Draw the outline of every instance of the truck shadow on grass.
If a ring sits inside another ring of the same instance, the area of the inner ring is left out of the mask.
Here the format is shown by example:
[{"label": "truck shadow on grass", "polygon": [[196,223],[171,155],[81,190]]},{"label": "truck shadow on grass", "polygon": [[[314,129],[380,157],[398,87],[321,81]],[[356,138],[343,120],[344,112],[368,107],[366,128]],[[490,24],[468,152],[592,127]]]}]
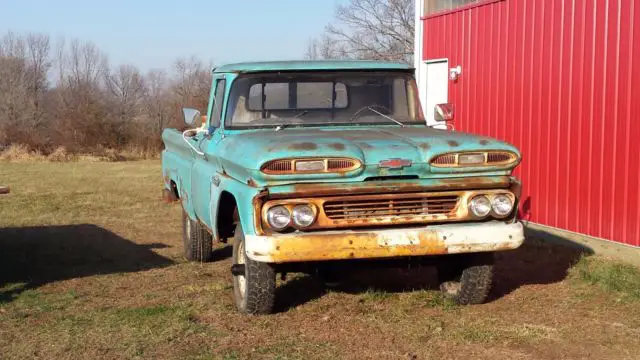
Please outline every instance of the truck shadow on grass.
[{"label": "truck shadow on grass", "polygon": [[[493,288],[486,302],[493,302],[509,294],[523,286],[538,284],[542,285],[556,283],[564,280],[567,276],[569,270],[580,258],[585,253],[589,254],[588,249],[584,249],[544,242],[534,237],[529,237],[523,246],[516,250],[497,253],[495,257]],[[359,294],[370,292],[378,294],[403,292],[419,290],[438,290],[437,273],[434,267],[422,267],[411,269],[375,269],[352,270],[347,272],[342,276],[340,285],[331,291]],[[306,276],[293,279],[280,286],[277,290],[278,302],[276,310],[282,312],[321,297],[328,291],[317,278]]]},{"label": "truck shadow on grass", "polygon": [[10,302],[19,293],[51,282],[94,275],[133,272],[169,266],[172,261],[155,253],[151,249],[164,248],[168,245],[158,243],[141,245],[123,238],[103,228],[89,224],[73,225],[15,228],[0,228],[0,303]]}]

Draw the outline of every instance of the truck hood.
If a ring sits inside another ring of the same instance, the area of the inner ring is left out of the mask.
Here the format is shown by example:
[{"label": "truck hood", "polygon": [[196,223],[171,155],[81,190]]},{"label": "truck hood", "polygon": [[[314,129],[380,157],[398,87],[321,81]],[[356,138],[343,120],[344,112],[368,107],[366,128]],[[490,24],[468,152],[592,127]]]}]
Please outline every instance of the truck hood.
[{"label": "truck hood", "polygon": [[[242,179],[247,176],[255,180],[298,179],[330,178],[330,174],[304,175],[265,175],[260,172],[261,165],[270,160],[297,157],[348,157],[358,159],[365,165],[360,173],[352,177],[391,176],[403,176],[434,177],[429,165],[429,160],[437,155],[454,151],[506,150],[519,154],[518,150],[510,144],[493,139],[460,132],[454,132],[424,127],[381,127],[373,129],[356,129],[344,128],[320,129],[315,128],[254,131],[233,134],[226,137],[220,145],[220,159],[224,159],[222,166],[230,176]],[[378,167],[379,162],[393,158],[411,160],[412,166],[390,173]],[[342,181],[346,180],[342,174]]]}]

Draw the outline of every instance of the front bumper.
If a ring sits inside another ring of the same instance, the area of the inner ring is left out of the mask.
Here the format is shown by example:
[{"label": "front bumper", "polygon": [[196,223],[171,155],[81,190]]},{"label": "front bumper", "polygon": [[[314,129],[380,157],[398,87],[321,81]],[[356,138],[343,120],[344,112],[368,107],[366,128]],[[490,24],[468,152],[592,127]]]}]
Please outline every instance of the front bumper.
[{"label": "front bumper", "polygon": [[523,225],[519,222],[511,223],[493,221],[482,223],[474,223],[435,225],[417,228],[381,230],[350,230],[284,234],[278,234],[269,236],[247,235],[245,239],[247,256],[255,261],[275,263],[395,257],[467,253],[509,250],[518,248],[524,241]]}]

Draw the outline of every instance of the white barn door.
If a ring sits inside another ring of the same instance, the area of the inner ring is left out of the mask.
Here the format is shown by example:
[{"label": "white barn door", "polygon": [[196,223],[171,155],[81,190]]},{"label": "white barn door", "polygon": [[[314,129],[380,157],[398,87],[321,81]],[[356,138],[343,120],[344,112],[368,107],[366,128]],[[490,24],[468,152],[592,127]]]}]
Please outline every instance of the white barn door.
[{"label": "white barn door", "polygon": [[424,71],[419,74],[421,78],[419,81],[422,86],[420,95],[422,103],[424,107],[426,121],[428,125],[433,125],[437,124],[444,129],[446,126],[440,122],[436,122],[434,118],[434,108],[436,104],[448,103],[449,64],[447,59],[438,59],[436,60],[429,60],[425,61]]}]

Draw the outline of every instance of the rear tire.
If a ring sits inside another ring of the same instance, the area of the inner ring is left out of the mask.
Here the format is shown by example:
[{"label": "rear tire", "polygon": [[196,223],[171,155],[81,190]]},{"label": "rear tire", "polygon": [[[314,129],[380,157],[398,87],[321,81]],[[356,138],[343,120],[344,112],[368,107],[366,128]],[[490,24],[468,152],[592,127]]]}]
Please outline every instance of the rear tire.
[{"label": "rear tire", "polygon": [[438,266],[438,274],[440,289],[456,303],[462,305],[480,304],[485,301],[491,289],[493,274],[493,253],[476,253],[478,254],[452,255],[445,257],[444,262]]},{"label": "rear tire", "polygon": [[239,311],[249,314],[268,314],[273,312],[275,302],[276,274],[274,268],[269,264],[252,260],[246,254],[244,233],[240,224],[238,224],[235,231],[234,238],[232,259],[234,264],[244,264],[244,275],[233,275],[234,298],[236,305]]},{"label": "rear tire", "polygon": [[204,227],[199,222],[192,220],[183,209],[182,216],[183,238],[184,255],[187,260],[192,261],[205,262],[211,260],[212,254],[212,237]]}]

